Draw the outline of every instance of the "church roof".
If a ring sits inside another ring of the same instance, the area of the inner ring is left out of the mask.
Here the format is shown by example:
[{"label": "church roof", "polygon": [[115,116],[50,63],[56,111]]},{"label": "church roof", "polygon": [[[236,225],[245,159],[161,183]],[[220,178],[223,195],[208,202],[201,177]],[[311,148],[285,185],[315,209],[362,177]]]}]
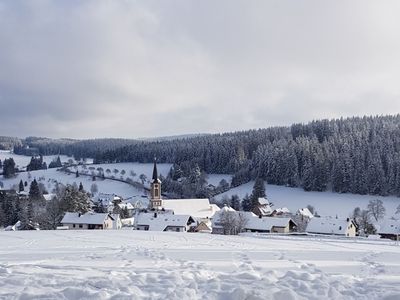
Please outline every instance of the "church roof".
[{"label": "church roof", "polygon": [[162,204],[163,208],[169,210],[173,210],[175,214],[184,215],[190,215],[196,218],[212,218],[219,209],[219,207],[215,205],[211,205],[208,199],[163,199]]},{"label": "church roof", "polygon": [[160,181],[158,177],[158,172],[157,168],[156,159],[154,159],[154,165],[153,170],[152,181],[153,183],[157,182],[160,183]]}]

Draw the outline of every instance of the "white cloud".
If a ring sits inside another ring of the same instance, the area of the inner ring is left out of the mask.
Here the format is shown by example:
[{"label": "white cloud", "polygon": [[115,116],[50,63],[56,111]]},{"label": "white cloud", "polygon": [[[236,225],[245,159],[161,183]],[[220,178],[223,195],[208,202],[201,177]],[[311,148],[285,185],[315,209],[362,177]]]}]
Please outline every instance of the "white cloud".
[{"label": "white cloud", "polygon": [[396,14],[400,6],[398,1],[339,1],[324,3],[317,1],[177,1],[94,1],[0,1],[0,116],[2,120],[2,134],[23,136],[32,135],[79,137],[97,137],[108,136],[135,137],[178,134],[194,132],[217,132],[285,124],[319,118],[369,114],[386,114],[400,112],[400,87],[397,82],[400,77],[400,22]]}]

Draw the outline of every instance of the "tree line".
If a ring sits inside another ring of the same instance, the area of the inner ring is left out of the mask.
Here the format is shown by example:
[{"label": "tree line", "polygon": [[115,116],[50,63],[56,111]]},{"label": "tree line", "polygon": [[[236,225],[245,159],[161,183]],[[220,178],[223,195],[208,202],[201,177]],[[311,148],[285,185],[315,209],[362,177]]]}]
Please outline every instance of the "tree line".
[{"label": "tree line", "polygon": [[346,193],[400,196],[400,114],[391,116],[379,116],[344,118],[329,120],[319,120],[304,124],[294,124],[288,127],[274,127],[263,129],[191,137],[187,138],[147,141],[116,139],[106,139],[79,141],[31,138],[24,141],[26,145],[37,147],[41,154],[61,154],[72,155],[77,158],[92,157],[97,163],[136,162],[149,163],[156,157],[159,162],[173,163],[180,167],[189,164],[193,168],[199,167],[200,171],[211,174],[224,173],[233,174],[231,185],[237,186],[260,177],[271,184],[302,188],[308,191],[323,191],[330,190],[341,193]]}]

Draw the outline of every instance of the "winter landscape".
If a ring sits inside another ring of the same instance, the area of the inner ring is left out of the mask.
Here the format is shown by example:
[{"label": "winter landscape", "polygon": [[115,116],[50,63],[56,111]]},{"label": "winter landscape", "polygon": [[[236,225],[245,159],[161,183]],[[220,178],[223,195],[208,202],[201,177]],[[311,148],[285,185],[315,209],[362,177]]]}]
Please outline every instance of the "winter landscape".
[{"label": "winter landscape", "polygon": [[371,299],[400,300],[400,75],[399,2],[394,0],[325,2],[309,0],[251,1],[134,0],[38,1],[0,0],[0,300],[178,299],[241,300]]}]

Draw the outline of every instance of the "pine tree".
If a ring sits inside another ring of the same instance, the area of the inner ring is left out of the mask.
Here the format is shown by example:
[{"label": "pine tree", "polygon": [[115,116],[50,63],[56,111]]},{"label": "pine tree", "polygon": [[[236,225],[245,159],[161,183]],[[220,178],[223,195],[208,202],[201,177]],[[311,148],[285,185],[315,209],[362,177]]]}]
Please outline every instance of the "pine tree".
[{"label": "pine tree", "polygon": [[61,198],[60,206],[62,211],[65,212],[76,212],[85,213],[91,210],[91,204],[90,200],[88,196],[84,191],[80,191],[75,187],[71,185],[67,185],[67,186],[62,193]]},{"label": "pine tree", "polygon": [[22,180],[22,178],[19,183],[19,192],[23,192],[24,190],[24,184]]},{"label": "pine tree", "polygon": [[42,192],[41,192],[38,184],[36,180],[35,178],[30,185],[29,195],[29,199],[33,202],[43,202],[44,200]]},{"label": "pine tree", "polygon": [[266,196],[265,187],[265,183],[263,179],[261,178],[257,178],[253,187],[253,190],[250,198],[251,200],[251,209],[249,210],[252,210],[258,206],[259,204],[259,198],[265,198]]}]

